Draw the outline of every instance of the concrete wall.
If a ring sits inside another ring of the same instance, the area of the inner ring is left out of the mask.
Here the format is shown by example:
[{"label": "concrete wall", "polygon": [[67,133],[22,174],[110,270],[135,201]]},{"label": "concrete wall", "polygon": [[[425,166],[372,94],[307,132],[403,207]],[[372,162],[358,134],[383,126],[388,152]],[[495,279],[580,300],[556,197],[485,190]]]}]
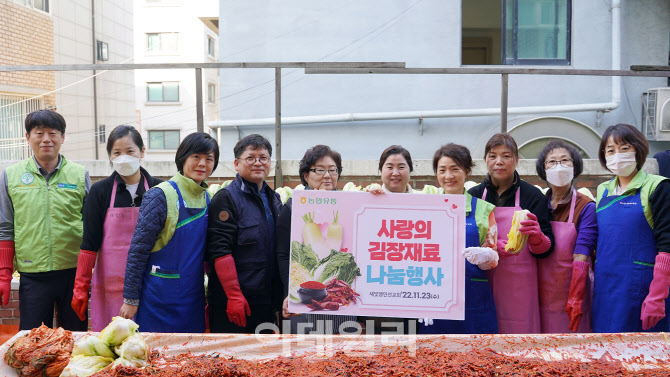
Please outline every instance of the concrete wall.
[{"label": "concrete wall", "polygon": [[[98,124],[94,124],[93,90],[92,71],[56,72],[56,87],[61,89],[56,92],[57,111],[65,117],[68,127],[63,153],[75,159],[106,158],[105,143],[99,143],[96,137],[97,125],[105,125],[106,135],[117,125],[134,121],[136,117],[134,108],[133,71],[109,71],[101,73],[97,76]],[[92,0],[50,1],[55,30],[55,64],[92,64],[96,46],[92,36]],[[108,43],[109,49],[109,61],[94,61],[98,63],[132,63],[133,50],[132,27],[133,23],[132,0],[95,0],[95,16],[96,39]],[[99,150],[97,157],[95,153],[96,142]]]},{"label": "concrete wall", "polygon": [[[138,0],[134,2],[135,22],[135,62],[140,63],[175,63],[216,62],[216,58],[209,57],[207,51],[207,36],[212,37],[218,45],[218,34],[209,28],[198,18],[208,16],[215,17],[218,13],[218,3],[214,0],[190,2],[184,0],[159,2],[155,4],[148,4],[143,0]],[[135,72],[135,105],[141,116],[140,126],[147,148],[146,159],[151,160],[173,160],[176,150],[151,150],[149,146],[148,130],[179,130],[181,139],[196,130],[196,112],[195,69],[184,70],[139,70]],[[163,82],[166,81],[179,81],[179,103],[148,103],[147,98],[147,82]],[[147,51],[147,33],[161,33],[163,32],[178,33],[178,50],[173,53],[155,53]],[[203,97],[205,122],[218,119],[219,115],[218,102],[207,103],[207,83],[218,84],[218,71],[214,69],[203,70]]]},{"label": "concrete wall", "polygon": [[[408,0],[361,0],[353,2],[316,2],[304,0],[288,0],[280,2],[220,0],[220,61],[402,61],[409,67],[459,67],[461,42],[461,1],[426,0],[419,2]],[[457,76],[417,75],[304,75],[302,70],[284,69],[282,80],[282,116],[295,116],[361,112],[485,108],[500,106],[500,77],[484,75]],[[299,159],[307,148],[318,143],[325,143],[339,151],[345,159],[375,159],[386,146],[399,143],[410,150],[415,158],[429,158],[442,143],[458,142],[473,150],[499,129],[499,117],[424,119],[422,135],[417,131],[418,119],[406,120],[312,125],[284,126],[282,136],[283,158]],[[622,61],[624,69],[633,64],[667,64],[670,29],[670,3],[666,0],[623,0]],[[508,105],[512,107],[611,102],[611,79],[603,77],[537,76],[511,76]],[[609,1],[572,1],[572,67],[580,69],[611,69],[611,17]],[[221,120],[274,117],[273,70],[221,70]],[[644,89],[668,85],[665,78],[628,78],[623,80],[622,102],[618,109],[603,115],[597,128],[595,112],[557,114],[585,123],[601,134],[608,125],[625,122],[640,126],[640,96]],[[274,131],[267,127],[245,127],[238,131],[230,128],[222,132],[222,158],[231,158],[233,146],[240,136],[258,131],[274,142]],[[652,151],[670,148],[670,143],[652,143]],[[510,116],[510,122],[518,122],[526,116]]]}]

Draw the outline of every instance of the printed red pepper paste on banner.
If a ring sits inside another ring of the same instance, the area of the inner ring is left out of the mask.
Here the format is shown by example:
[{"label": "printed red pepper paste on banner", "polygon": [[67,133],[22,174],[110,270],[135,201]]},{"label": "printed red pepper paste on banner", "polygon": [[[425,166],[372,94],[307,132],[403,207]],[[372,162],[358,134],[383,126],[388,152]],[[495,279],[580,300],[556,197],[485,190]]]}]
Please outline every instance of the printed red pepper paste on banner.
[{"label": "printed red pepper paste on banner", "polygon": [[356,296],[361,296],[353,290],[346,282],[336,279],[332,279],[325,284],[327,295],[323,300],[319,301],[312,300],[312,303],[306,305],[313,310],[338,310],[340,306],[348,306],[351,302],[356,303],[357,301]]},{"label": "printed red pepper paste on banner", "polygon": [[320,359],[312,357],[281,357],[266,361],[252,361],[221,357],[216,355],[200,356],[184,354],[173,357],[153,359],[153,365],[143,370],[126,367],[118,367],[114,370],[103,371],[92,375],[98,377],[143,376],[162,377],[191,376],[209,377],[268,376],[294,376],[298,377],[327,376],[468,376],[659,376],[667,376],[670,370],[670,362],[662,362],[651,364],[657,369],[646,369],[638,371],[626,370],[619,361],[594,360],[589,362],[577,361],[559,361],[549,362],[541,360],[506,356],[487,350],[476,350],[465,353],[458,353],[420,349],[413,355],[404,350],[388,354],[381,354],[366,357],[348,356],[342,352],[336,353],[333,357]]}]

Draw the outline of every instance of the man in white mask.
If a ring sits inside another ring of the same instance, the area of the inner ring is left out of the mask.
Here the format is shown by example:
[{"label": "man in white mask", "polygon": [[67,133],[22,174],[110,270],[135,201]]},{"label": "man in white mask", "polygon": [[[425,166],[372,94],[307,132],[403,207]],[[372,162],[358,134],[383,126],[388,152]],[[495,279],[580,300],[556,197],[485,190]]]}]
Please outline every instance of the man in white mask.
[{"label": "man in white mask", "polygon": [[94,331],[100,331],[118,314],[123,302],[123,285],[128,249],[136,224],[142,199],[145,192],[162,181],[149,175],[149,173],[139,165],[145,149],[141,134],[131,126],[123,125],[115,128],[108,137],[107,152],[114,171],[110,176],[96,183],[92,187],[83,209],[83,239],[81,244],[71,305],[82,320],[86,317],[89,287],[91,290],[91,326]]},{"label": "man in white mask", "polygon": [[538,157],[536,168],[539,177],[547,181],[549,188],[546,194],[548,205],[553,217],[551,224],[555,239],[554,252],[547,258],[538,260],[539,287],[542,333],[591,332],[591,311],[590,298],[591,282],[589,278],[589,257],[595,249],[597,240],[597,230],[595,204],[591,198],[577,191],[573,183],[575,178],[581,175],[583,164],[580,152],[573,146],[560,140],[553,140],[547,144]]}]

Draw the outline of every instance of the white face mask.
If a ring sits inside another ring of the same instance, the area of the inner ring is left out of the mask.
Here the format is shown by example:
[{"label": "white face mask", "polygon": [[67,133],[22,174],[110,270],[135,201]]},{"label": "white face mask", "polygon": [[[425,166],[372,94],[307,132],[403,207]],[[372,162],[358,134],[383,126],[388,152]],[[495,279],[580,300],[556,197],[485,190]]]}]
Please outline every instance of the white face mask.
[{"label": "white face mask", "polygon": [[140,166],[140,160],[139,158],[124,154],[117,157],[112,160],[113,167],[120,175],[125,176],[130,176],[137,172]]},{"label": "white face mask", "polygon": [[632,174],[636,167],[637,161],[636,163],[635,152],[626,152],[624,153],[616,153],[613,155],[606,157],[607,167],[611,172],[618,176],[627,177]]},{"label": "white face mask", "polygon": [[545,170],[547,181],[550,184],[557,187],[561,187],[569,185],[572,181],[574,176],[574,167],[565,167],[560,164],[557,164],[552,168]]}]

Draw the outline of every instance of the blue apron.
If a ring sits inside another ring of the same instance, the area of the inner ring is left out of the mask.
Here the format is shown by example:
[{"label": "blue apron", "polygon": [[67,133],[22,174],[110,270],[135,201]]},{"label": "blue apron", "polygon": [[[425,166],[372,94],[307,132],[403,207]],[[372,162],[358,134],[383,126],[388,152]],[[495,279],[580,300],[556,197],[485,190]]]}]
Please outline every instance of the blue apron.
[{"label": "blue apron", "polygon": [[186,208],[180,191],[175,181],[169,181],[178,194],[179,213],[177,227],[170,241],[161,249],[150,254],[144,277],[144,283],[139,308],[135,319],[143,332],[200,333],[205,332],[205,301],[203,264],[207,233],[209,197],[206,193],[207,208]]},{"label": "blue apron", "polygon": [[[653,231],[645,217],[639,188],[634,195],[614,196],[608,197],[606,189],[596,210],[599,234],[596,256],[593,301],[593,331],[600,333],[629,332],[642,332],[641,306],[649,291],[649,287],[653,277],[653,268],[657,252],[656,243]],[[669,331],[667,315],[649,332]],[[670,313],[670,297],[666,302],[666,313]]]},{"label": "blue apron", "polygon": [[[424,334],[494,334],[498,333],[497,319],[493,296],[486,272],[466,260],[465,311],[465,321],[447,320],[435,320],[433,325],[427,326],[419,323],[419,333]],[[470,214],[466,218],[466,247],[480,247],[479,232],[475,218],[477,198],[472,197]]]}]

